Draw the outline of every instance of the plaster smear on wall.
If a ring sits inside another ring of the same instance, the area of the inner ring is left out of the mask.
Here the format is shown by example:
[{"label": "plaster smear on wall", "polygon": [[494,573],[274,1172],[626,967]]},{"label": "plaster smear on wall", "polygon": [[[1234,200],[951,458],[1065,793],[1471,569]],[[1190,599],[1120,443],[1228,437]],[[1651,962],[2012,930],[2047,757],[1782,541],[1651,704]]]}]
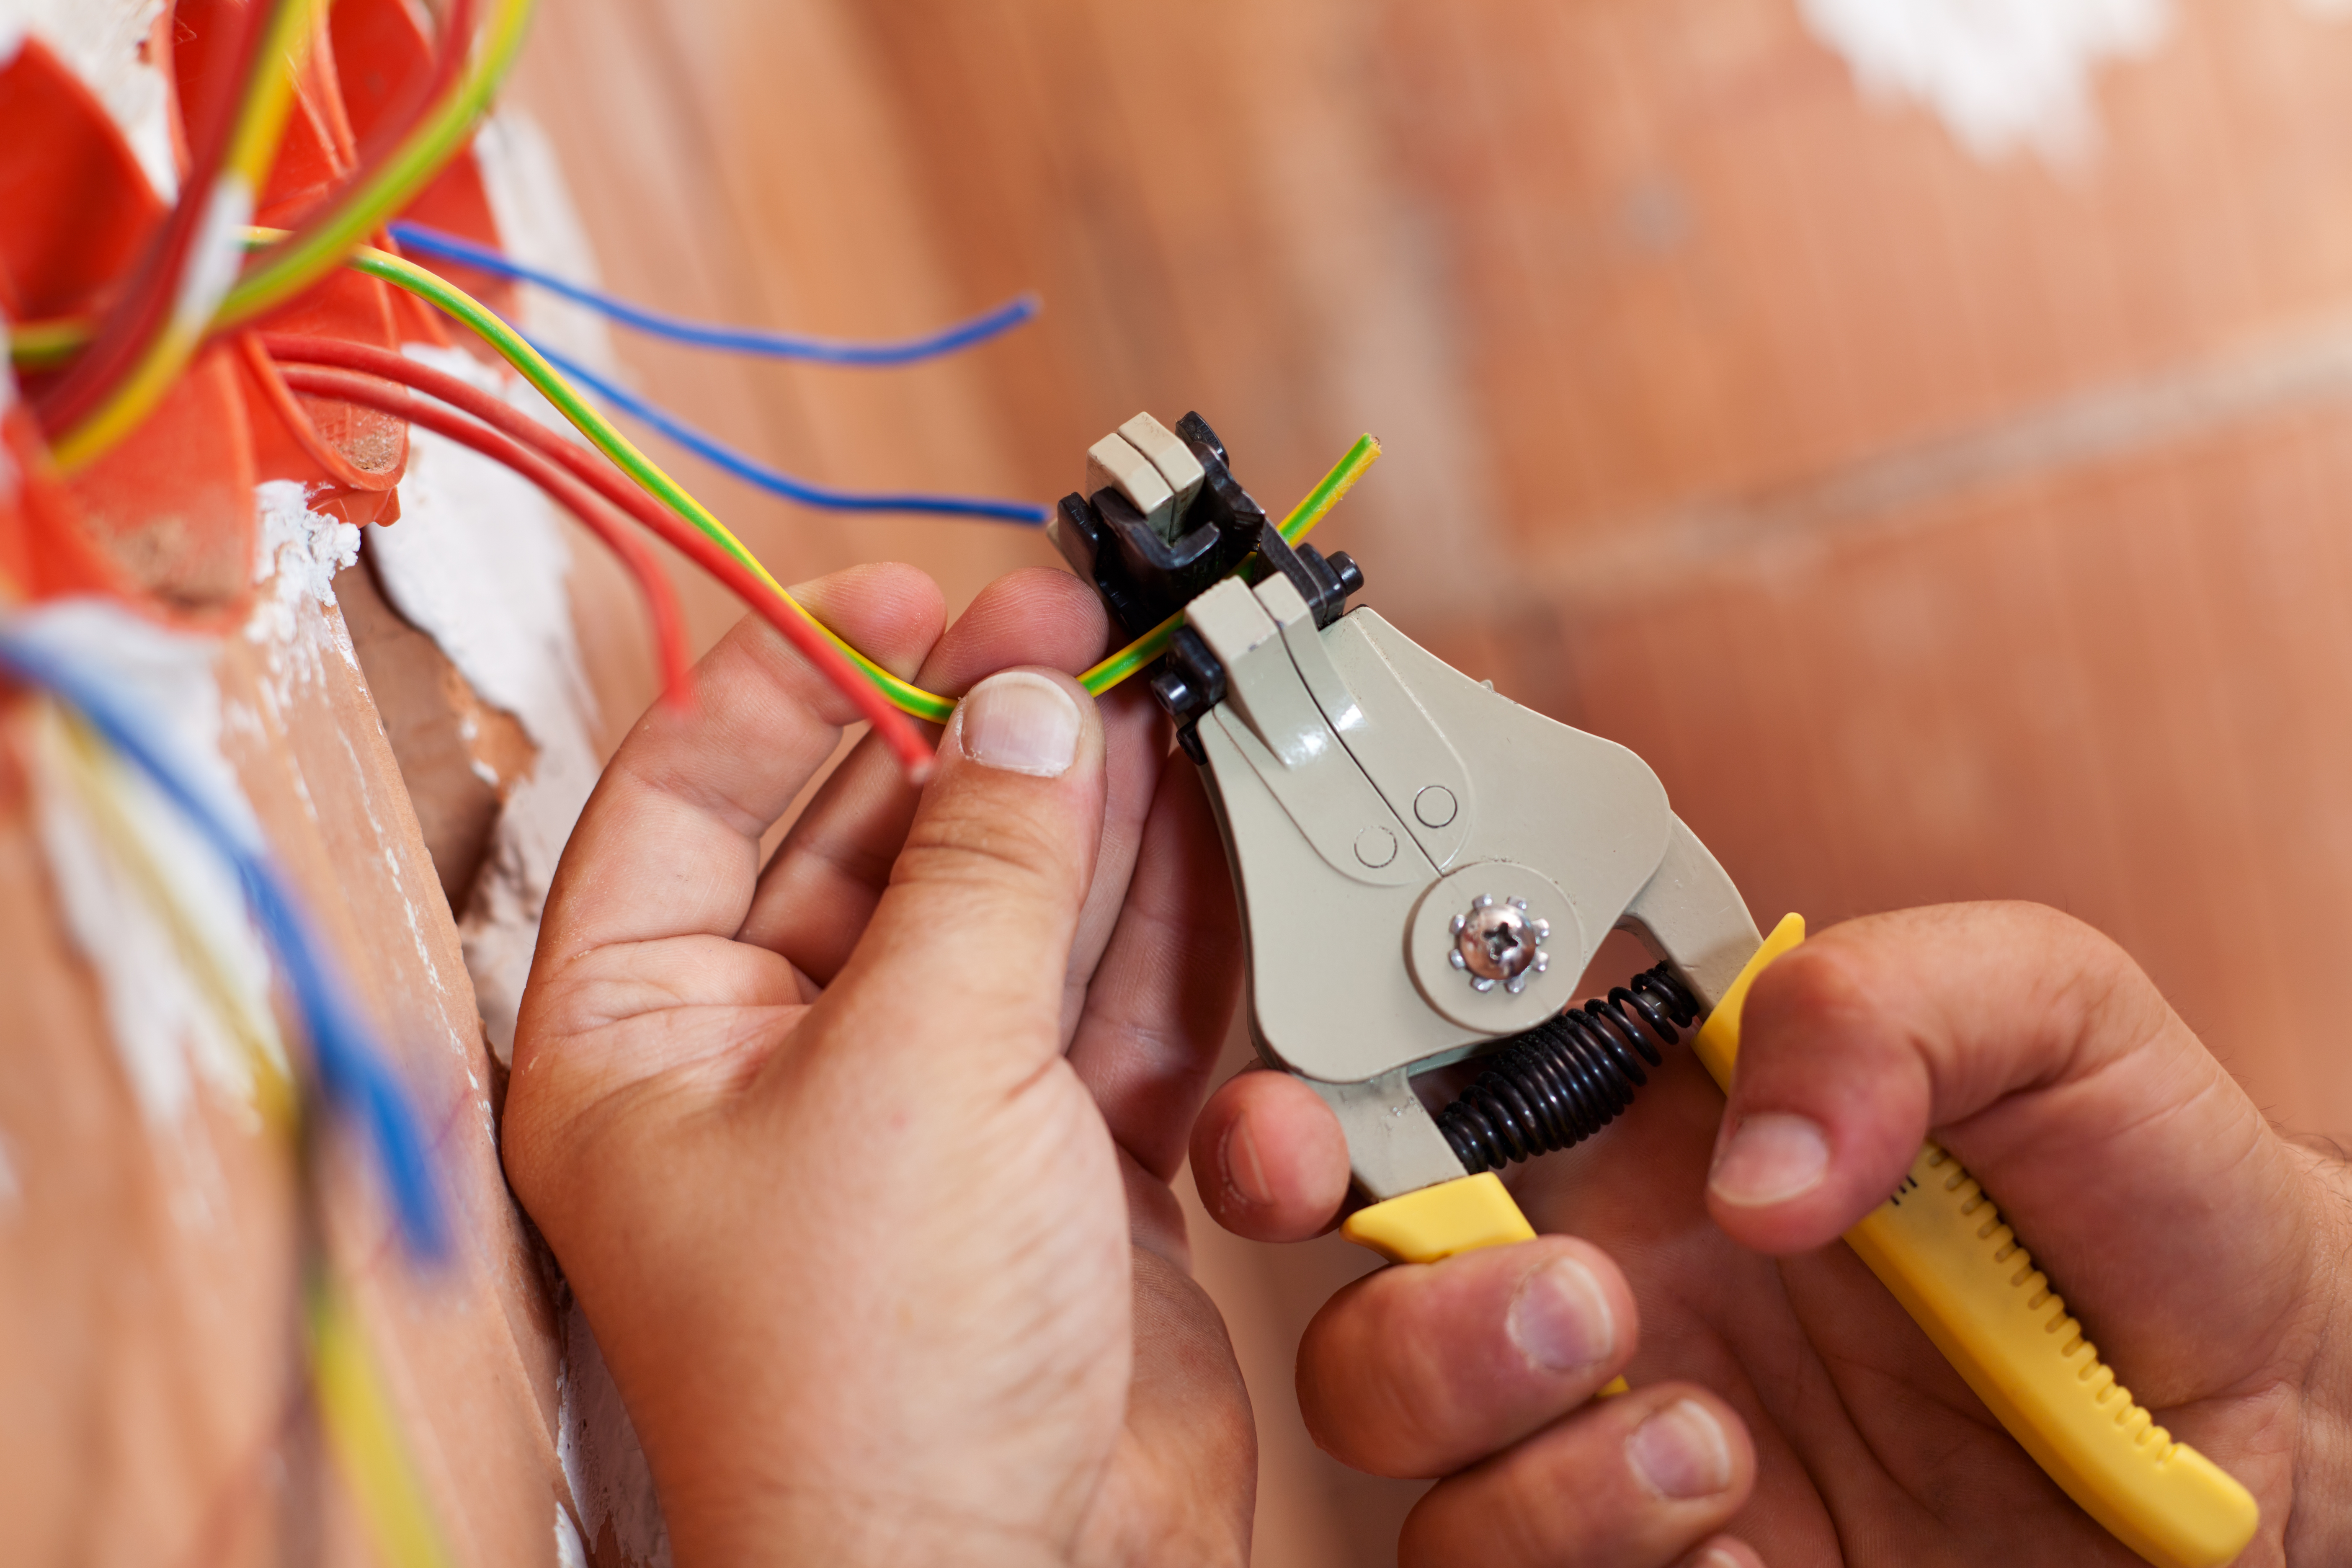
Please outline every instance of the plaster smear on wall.
[{"label": "plaster smear on wall", "polygon": [[[199,1079],[249,1109],[254,1089],[247,1048],[184,964],[181,946],[136,869],[122,864],[83,799],[61,723],[45,725],[33,753],[38,827],[69,935],[96,971],[114,1041],[142,1112],[152,1126],[170,1126],[187,1110]],[[98,672],[119,701],[133,710],[182,781],[251,843],[259,841],[259,827],[219,746],[221,707],[209,641],[164,630],[108,602],[73,599],[28,614],[17,624],[23,632],[84,669]],[[171,802],[126,764],[113,763],[120,773],[107,795],[136,841],[139,858],[152,868],[245,1024],[281,1072],[286,1061],[270,1005],[271,964],[234,871],[217,858]]]},{"label": "plaster smear on wall", "polygon": [[2094,73],[2104,61],[2148,54],[2162,41],[2170,22],[2169,0],[1799,0],[1799,10],[1814,34],[1845,59],[1864,90],[1879,98],[1915,100],[1933,109],[1960,144],[1979,160],[1995,161],[2022,147],[2060,166],[2078,165],[2095,150],[2098,132],[2092,91]]},{"label": "plaster smear on wall", "polygon": [[361,532],[352,524],[309,510],[303,484],[293,480],[271,480],[256,487],[257,532],[253,580],[257,589],[243,634],[264,656],[260,694],[277,719],[289,710],[297,686],[320,681],[329,650],[356,670],[356,652],[340,617],[320,613],[335,604],[332,584],[336,574],[356,562]]},{"label": "plaster smear on wall", "polygon": [[177,188],[169,123],[170,95],[162,68],[143,58],[143,47],[166,0],[0,0],[0,66],[15,58],[27,35],[38,37],[93,92],[125,135],[143,172],[166,202],[174,198]]},{"label": "plaster smear on wall", "polygon": [[[500,783],[506,795],[488,857],[458,925],[486,1029],[501,1061],[510,1061],[515,1021],[557,858],[600,773],[592,740],[594,703],[583,675],[567,586],[571,555],[553,510],[536,488],[497,463],[421,428],[412,430],[409,463],[401,485],[403,517],[394,528],[370,526],[367,542],[387,597],[403,616],[434,639],[481,698],[517,718],[539,751],[529,776]],[[538,395],[457,351],[411,345],[412,357],[522,403]]]}]

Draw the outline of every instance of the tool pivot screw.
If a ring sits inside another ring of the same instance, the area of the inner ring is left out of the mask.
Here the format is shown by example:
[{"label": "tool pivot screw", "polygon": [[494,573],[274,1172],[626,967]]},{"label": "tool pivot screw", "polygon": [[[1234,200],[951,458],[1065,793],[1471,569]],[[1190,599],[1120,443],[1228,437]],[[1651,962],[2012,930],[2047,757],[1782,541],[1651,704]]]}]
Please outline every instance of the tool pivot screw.
[{"label": "tool pivot screw", "polygon": [[1528,972],[1541,973],[1549,960],[1538,949],[1549,931],[1548,923],[1529,919],[1523,900],[1498,900],[1483,893],[1473,900],[1469,911],[1449,922],[1455,946],[1448,960],[1454,967],[1469,973],[1473,988],[1483,994],[1500,982],[1512,995],[1524,991]]}]

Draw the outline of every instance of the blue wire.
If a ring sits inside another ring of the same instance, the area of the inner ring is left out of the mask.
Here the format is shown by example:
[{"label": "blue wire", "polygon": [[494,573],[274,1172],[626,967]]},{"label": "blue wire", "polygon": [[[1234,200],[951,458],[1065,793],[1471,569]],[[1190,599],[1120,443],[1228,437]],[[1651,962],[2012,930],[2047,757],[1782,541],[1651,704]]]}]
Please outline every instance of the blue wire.
[{"label": "blue wire", "polygon": [[534,340],[532,346],[564,375],[729,472],[765,490],[810,507],[855,511],[895,511],[980,517],[1041,526],[1052,514],[1050,509],[1034,503],[949,495],[875,493],[834,489],[794,478],[753,459]]},{"label": "blue wire", "polygon": [[281,962],[313,1047],[312,1055],[328,1105],[364,1124],[381,1163],[404,1237],[412,1253],[427,1259],[442,1258],[449,1245],[439,1189],[420,1121],[400,1080],[350,1002],[290,892],[247,835],[207,803],[167,761],[164,750],[142,733],[142,721],[112,695],[18,631],[0,624],[0,670],[52,693],[77,710],[114,750],[129,760],[182,812],[206,842],[236,870],[255,914]]},{"label": "blue wire", "polygon": [[535,285],[639,331],[683,343],[749,353],[863,367],[901,365],[956,353],[996,336],[1033,318],[1041,307],[1037,295],[1026,292],[987,312],[929,335],[891,342],[866,342],[704,324],[660,313],[512,260],[500,251],[434,228],[402,220],[390,226],[393,235],[405,249],[465,264],[498,276]]}]

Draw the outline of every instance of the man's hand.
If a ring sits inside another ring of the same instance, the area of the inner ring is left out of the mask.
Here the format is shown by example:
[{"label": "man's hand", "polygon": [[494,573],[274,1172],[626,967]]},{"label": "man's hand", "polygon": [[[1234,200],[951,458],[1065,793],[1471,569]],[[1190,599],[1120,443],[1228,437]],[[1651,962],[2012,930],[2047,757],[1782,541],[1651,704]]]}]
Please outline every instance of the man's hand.
[{"label": "man's hand", "polygon": [[942,638],[937,590],[908,568],[860,568],[804,589],[811,609],[895,671],[951,693],[980,683],[947,727],[936,774],[918,800],[878,746],[859,746],[818,792],[763,869],[760,839],[833,751],[851,710],[763,624],[747,619],[698,666],[693,714],[651,713],[624,743],[583,815],[556,878],[522,1014],[503,1131],[507,1171],[582,1300],[649,1456],[680,1563],[1245,1562],[1254,1489],[1254,1428],[1221,1321],[1187,1273],[1182,1222],[1168,1187],[1238,984],[1232,899],[1203,794],[1139,691],[1097,705],[1067,675],[1100,651],[1106,625],[1092,593],[1060,573],[1023,573],[990,589]]},{"label": "man's hand", "polygon": [[[1302,1404],[1319,1441],[1343,1459],[1384,1475],[1443,1477],[1408,1521],[1401,1552],[1406,1564],[1804,1565],[1832,1563],[2127,1564],[2137,1562],[2068,1500],[2000,1426],[1838,1236],[1892,1191],[1930,1131],[1983,1183],[2118,1374],[2159,1421],[2249,1485],[2263,1509],[2263,1531],[2242,1562],[2352,1563],[2346,1352],[2347,1184],[2339,1163],[2282,1138],[2116,946],[2076,921],[2030,905],[1915,910],[1834,927],[1779,961],[1753,986],[1730,1105],[1682,1049],[1622,1119],[1585,1145],[1519,1171],[1520,1204],[1542,1236],[1538,1241],[1375,1274],[1333,1299],[1309,1329],[1298,1366]],[[1346,1189],[1344,1146],[1323,1102],[1283,1074],[1250,1073],[1220,1089],[1194,1133],[1194,1167],[1210,1210],[1245,1236],[1295,1239],[1329,1224]],[[1635,1392],[1590,1405],[1590,1394],[1622,1369]]]}]

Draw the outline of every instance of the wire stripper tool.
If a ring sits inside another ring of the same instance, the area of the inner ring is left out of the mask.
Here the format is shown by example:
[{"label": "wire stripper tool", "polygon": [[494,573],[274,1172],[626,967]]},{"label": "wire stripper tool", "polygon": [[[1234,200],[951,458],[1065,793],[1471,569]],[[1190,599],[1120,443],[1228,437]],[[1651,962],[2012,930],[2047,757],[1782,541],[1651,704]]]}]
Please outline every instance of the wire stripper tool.
[{"label": "wire stripper tool", "polygon": [[[1346,1236],[1397,1262],[1424,1262],[1535,1236],[1495,1169],[1590,1137],[1622,1110],[1684,1028],[1702,1019],[1690,1047],[1727,1089],[1738,1047],[1740,1004],[1754,975],[1804,936],[1795,914],[1763,937],[1727,874],[1671,808],[1655,773],[1633,752],[1525,709],[1427,653],[1368,608],[1346,609],[1364,578],[1349,556],[1289,544],[1232,476],[1223,446],[1196,413],[1171,431],[1142,413],[1089,449],[1087,491],[1064,499],[1048,531],[1132,637],[1181,610],[1183,620],[1150,683],[1210,784],[1247,932],[1250,1033],[1264,1062],[1302,1079],[1333,1108],[1345,1131],[1354,1180],[1370,1201],[1345,1222]],[[1897,1192],[1845,1237],[2043,1470],[2116,1538],[2160,1568],[2217,1568],[2238,1555],[2258,1523],[2254,1500],[2232,1477],[2156,1425],[2107,1368],[1979,1184],[1944,1150],[1927,1143]],[[1570,1006],[1601,940],[1619,927],[1636,934],[1659,963],[1604,999]],[[1415,1076],[1475,1055],[1490,1068],[1456,1102],[1433,1116],[1412,1087]]]}]

